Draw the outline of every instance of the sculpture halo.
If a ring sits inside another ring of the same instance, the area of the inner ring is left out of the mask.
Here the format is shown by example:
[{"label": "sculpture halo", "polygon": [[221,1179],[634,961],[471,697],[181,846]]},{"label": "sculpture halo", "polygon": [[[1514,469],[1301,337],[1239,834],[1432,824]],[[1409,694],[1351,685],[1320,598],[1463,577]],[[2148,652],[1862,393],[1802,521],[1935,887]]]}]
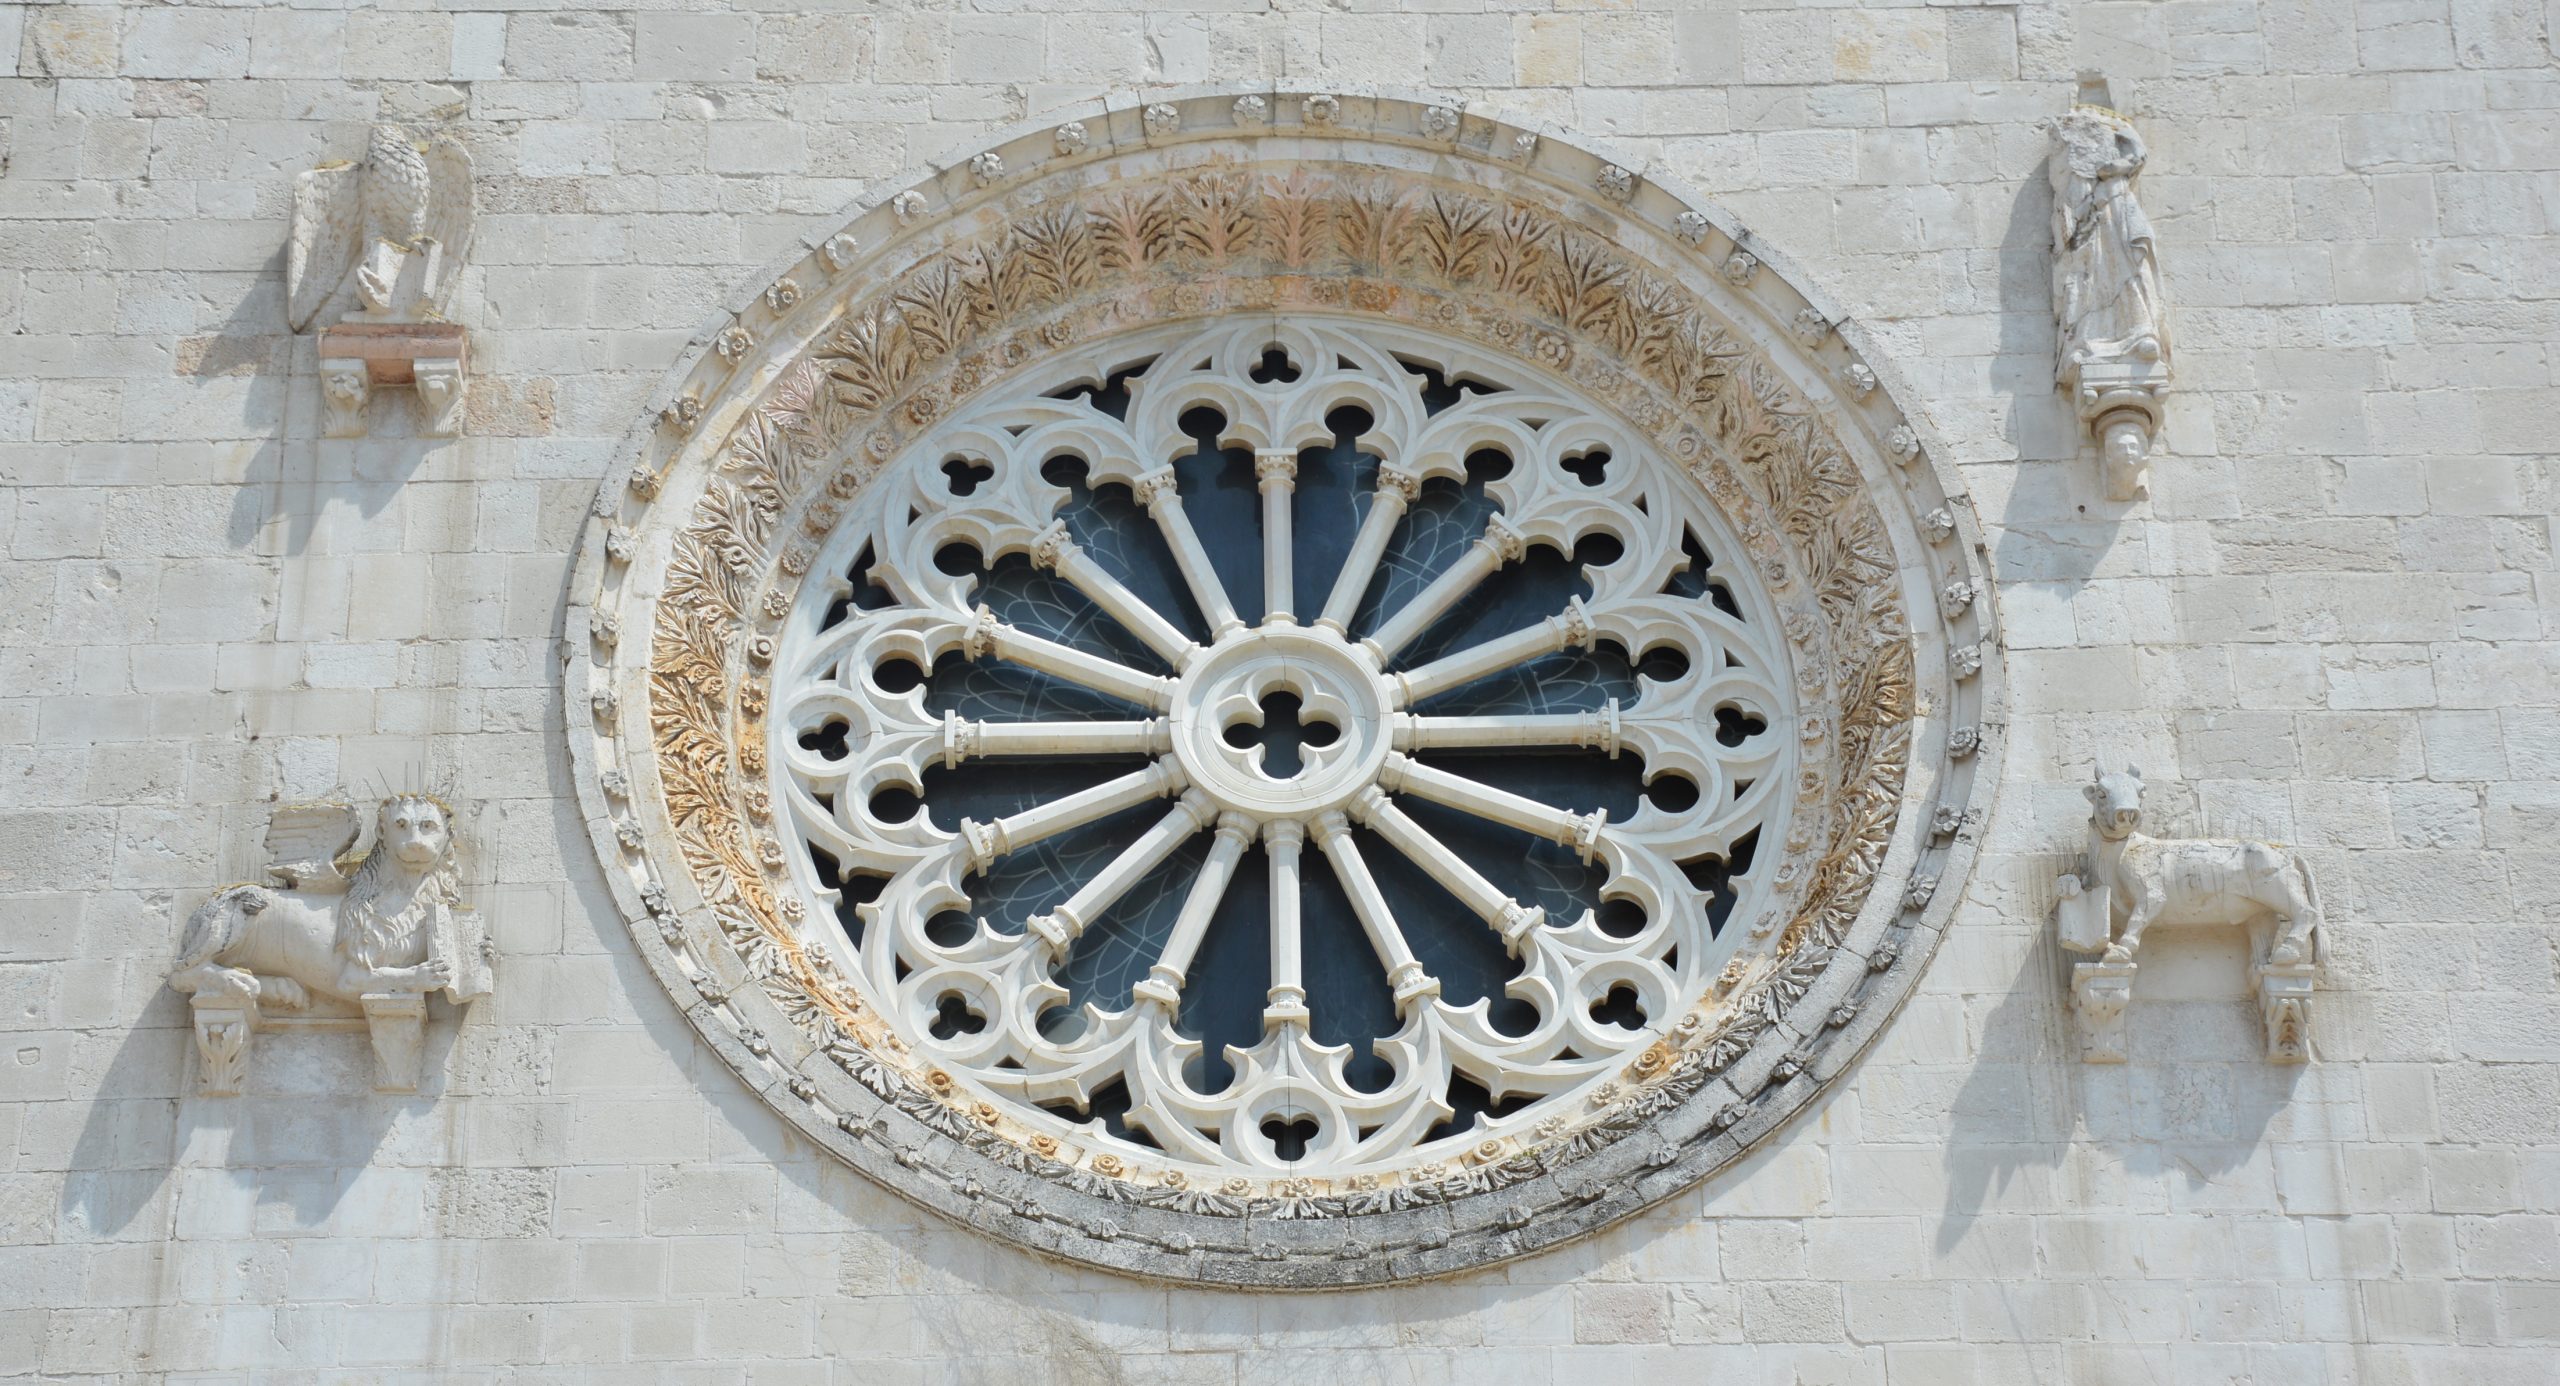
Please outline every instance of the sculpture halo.
[{"label": "sculpture halo", "polygon": [[[1319,1289],[1449,1273],[1530,1253],[1630,1215],[1726,1167],[1826,1090],[1908,995],[1956,903],[1995,784],[2004,708],[1988,565],[1969,502],[1868,338],[1727,215],[1549,131],[1424,96],[1221,88],[1083,109],[1017,132],[856,213],[740,295],[668,381],[602,490],[573,583],[564,694],[580,793],[607,881],[652,969],[715,1052],[810,1138],[908,1199],[1035,1251],[1129,1273],[1242,1285]],[[1789,808],[1759,859],[1760,910],[1729,922],[1721,966],[1680,1013],[1647,1016],[1649,1041],[1565,1111],[1441,1159],[1385,1168],[1215,1173],[1045,1125],[932,1057],[847,958],[836,918],[812,905],[779,724],[804,587],[828,582],[838,527],[917,469],[910,448],[1031,373],[1111,341],[1196,323],[1323,320],[1479,356],[1516,380],[1564,388],[1687,480],[1732,527],[1789,679]]]}]

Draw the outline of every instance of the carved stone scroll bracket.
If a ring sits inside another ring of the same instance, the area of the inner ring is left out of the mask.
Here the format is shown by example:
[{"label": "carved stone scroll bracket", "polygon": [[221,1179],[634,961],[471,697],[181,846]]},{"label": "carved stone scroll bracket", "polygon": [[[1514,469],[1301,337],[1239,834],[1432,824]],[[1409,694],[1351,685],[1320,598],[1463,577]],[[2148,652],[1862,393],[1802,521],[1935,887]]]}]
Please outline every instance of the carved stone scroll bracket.
[{"label": "carved stone scroll bracket", "polygon": [[375,1056],[375,1091],[387,1093],[414,1093],[419,1086],[426,1000],[423,994],[413,993],[364,993],[360,1000]]},{"label": "carved stone scroll bracket", "polygon": [[245,1079],[257,1017],[256,1004],[231,997],[200,994],[191,998],[194,1042],[198,1058],[198,1091],[209,1096],[237,1095]]},{"label": "carved stone scroll bracket", "polygon": [[419,404],[419,432],[425,435],[445,437],[454,436],[459,428],[464,383],[461,357],[422,357],[413,363],[415,389]]},{"label": "carved stone scroll bracket", "polygon": [[[192,999],[193,1038],[198,1059],[197,1092],[205,1096],[237,1096],[246,1082],[255,1038],[259,1031],[346,1031],[353,1022],[341,1012],[309,1016],[264,1015],[255,1004],[205,994]],[[359,998],[362,1025],[368,1031],[374,1055],[373,1090],[390,1095],[417,1092],[423,1070],[426,999],[419,993],[368,993]]]},{"label": "carved stone scroll bracket", "polygon": [[2131,962],[2101,961],[2075,964],[2071,984],[2074,1015],[2083,1062],[2094,1064],[2120,1064],[2126,1062],[2125,1015],[2137,966]]},{"label": "carved stone scroll bracket", "polygon": [[2309,1056],[2308,1037],[2314,967],[2310,961],[2290,963],[2260,963],[2253,970],[2269,1062],[2291,1064],[2306,1062]]},{"label": "carved stone scroll bracket", "polygon": [[324,406],[324,433],[331,437],[362,437],[367,431],[366,403],[373,388],[413,385],[418,399],[418,432],[425,436],[455,436],[461,420],[468,354],[468,334],[460,324],[429,322],[371,322],[355,320],[325,328],[319,339]]},{"label": "carved stone scroll bracket", "polygon": [[330,437],[362,437],[367,429],[367,406],[370,396],[370,374],[366,362],[359,358],[324,356],[320,362],[324,435]]}]

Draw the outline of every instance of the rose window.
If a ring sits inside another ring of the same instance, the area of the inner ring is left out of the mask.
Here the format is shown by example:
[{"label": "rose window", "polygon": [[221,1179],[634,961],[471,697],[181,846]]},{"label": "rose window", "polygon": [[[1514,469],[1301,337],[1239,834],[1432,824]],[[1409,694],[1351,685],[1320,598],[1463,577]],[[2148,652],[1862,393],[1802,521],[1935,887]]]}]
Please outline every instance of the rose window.
[{"label": "rose window", "polygon": [[599,492],[565,620],[567,741],[602,875],[648,967],[715,1056],[814,1147],[920,1206],[1046,1256],[1185,1282],[1317,1288],[1452,1273],[1535,1252],[1653,1206],[1766,1146],[1833,1088],[1913,991],[1964,897],[2007,732],[1996,601],[1973,505],[1868,332],[1735,221],[1659,178],[1490,112],[1387,95],[1235,90],[1093,107],[869,200],[705,323]]},{"label": "rose window", "polygon": [[1133,332],[1026,366],[919,433],[847,504],[813,563],[772,656],[772,787],[799,891],[843,974],[934,1077],[1028,1129],[1139,1166],[1264,1174],[1420,1165],[1575,1112],[1700,1002],[1759,907],[1792,798],[1795,688],[1777,618],[1729,524],[1696,480],[1613,414],[1520,362],[1388,323],[1259,314]]}]

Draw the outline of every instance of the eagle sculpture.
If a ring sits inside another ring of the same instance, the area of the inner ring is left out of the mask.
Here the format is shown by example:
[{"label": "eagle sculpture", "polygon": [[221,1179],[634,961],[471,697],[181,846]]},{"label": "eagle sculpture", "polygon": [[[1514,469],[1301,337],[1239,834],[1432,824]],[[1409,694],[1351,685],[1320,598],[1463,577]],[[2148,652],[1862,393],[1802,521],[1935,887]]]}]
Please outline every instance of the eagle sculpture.
[{"label": "eagle sculpture", "polygon": [[367,316],[389,321],[440,321],[467,254],[473,227],[471,164],[467,151],[449,134],[421,136],[401,125],[380,124],[371,128],[366,157],[359,163],[336,162],[302,173],[296,180],[287,267],[287,313],[292,330],[305,331],[328,307],[344,308],[350,291]]}]

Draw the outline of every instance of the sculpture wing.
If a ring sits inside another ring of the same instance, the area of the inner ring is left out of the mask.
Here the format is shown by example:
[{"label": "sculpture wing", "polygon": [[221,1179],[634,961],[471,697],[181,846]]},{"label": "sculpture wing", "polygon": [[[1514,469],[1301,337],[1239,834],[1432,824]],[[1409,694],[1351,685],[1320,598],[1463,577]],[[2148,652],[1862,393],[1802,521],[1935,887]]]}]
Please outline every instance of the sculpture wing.
[{"label": "sculpture wing", "polygon": [[439,316],[450,301],[468,256],[474,232],[475,212],[472,162],[466,148],[450,135],[437,134],[423,147],[429,175],[423,234],[436,242],[435,276],[425,289],[425,305]]},{"label": "sculpture wing", "polygon": [[175,970],[181,972],[212,960],[233,942],[242,913],[238,908],[229,906],[226,899],[239,888],[233,887],[217,893],[213,898],[188,915],[184,923]]},{"label": "sculpture wing", "polygon": [[365,814],[360,808],[344,802],[279,805],[272,815],[265,840],[270,862],[268,870],[294,886],[325,891],[343,889],[346,881],[336,862],[354,846],[361,832]]},{"label": "sculpture wing", "polygon": [[291,231],[287,252],[287,315],[291,330],[304,331],[324,305],[345,282],[360,253],[362,236],[361,168],[341,162],[307,171],[295,178]]}]

